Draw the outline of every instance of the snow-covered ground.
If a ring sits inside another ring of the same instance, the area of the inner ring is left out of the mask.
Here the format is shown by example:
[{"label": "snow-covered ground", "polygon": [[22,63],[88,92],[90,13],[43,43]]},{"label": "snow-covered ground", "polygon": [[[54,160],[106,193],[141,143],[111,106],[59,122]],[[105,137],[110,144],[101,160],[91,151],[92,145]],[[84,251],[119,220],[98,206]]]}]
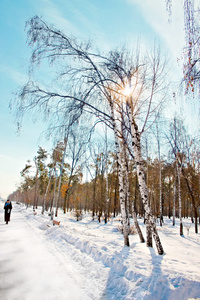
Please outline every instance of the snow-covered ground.
[{"label": "snow-covered ground", "polygon": [[[189,235],[184,227],[184,237],[179,236],[178,219],[174,228],[171,220],[166,219],[163,227],[157,226],[165,253],[163,256],[158,255],[155,248],[147,248],[145,244],[140,244],[138,235],[130,235],[130,248],[123,246],[123,235],[117,230],[120,223],[118,218],[111,220],[106,224],[91,220],[91,215],[85,215],[81,221],[76,221],[72,212],[65,215],[60,211],[58,218],[61,226],[53,226],[47,213],[42,216],[40,207],[34,215],[32,208],[26,209],[24,205],[14,204],[11,217],[11,221],[7,226],[3,220],[3,208],[4,202],[0,201],[0,300],[79,300],[95,299],[106,300],[110,299],[117,300],[149,299],[156,300],[172,299],[181,300],[200,297],[200,234],[194,234],[194,226],[188,219],[183,222],[191,225]],[[139,220],[143,231],[145,231],[143,220]]]}]

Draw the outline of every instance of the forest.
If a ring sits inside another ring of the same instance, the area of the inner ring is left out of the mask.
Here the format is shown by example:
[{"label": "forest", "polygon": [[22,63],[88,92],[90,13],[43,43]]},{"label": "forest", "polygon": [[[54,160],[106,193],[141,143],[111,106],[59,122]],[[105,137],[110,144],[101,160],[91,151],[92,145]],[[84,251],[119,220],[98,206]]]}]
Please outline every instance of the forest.
[{"label": "forest", "polygon": [[[145,240],[138,224],[137,218],[144,217],[146,228],[146,244],[151,247],[153,236],[159,255],[165,253],[156,228],[157,221],[162,226],[164,216],[171,218],[175,226],[175,217],[180,218],[180,235],[183,235],[182,218],[190,218],[195,224],[195,232],[198,233],[200,210],[200,158],[198,128],[194,128],[192,134],[188,131],[186,121],[181,116],[184,101],[193,101],[199,92],[199,27],[191,20],[196,20],[192,2],[187,0],[184,7],[185,19],[185,35],[186,45],[184,50],[183,75],[181,82],[170,82],[171,73],[167,56],[156,42],[150,50],[138,44],[132,51],[123,47],[104,53],[96,49],[90,41],[81,41],[64,33],[37,16],[28,20],[26,24],[28,43],[32,50],[30,61],[30,77],[27,83],[18,91],[13,104],[15,108],[18,127],[20,128],[24,115],[32,114],[35,121],[40,116],[47,124],[47,137],[55,140],[53,149],[50,154],[41,146],[35,156],[28,161],[21,173],[22,181],[20,187],[9,196],[12,201],[18,201],[35,208],[42,205],[43,211],[48,211],[52,219],[58,216],[58,209],[62,208],[64,214],[69,210],[74,211],[78,222],[84,212],[90,212],[93,218],[98,217],[99,222],[106,222],[111,218],[120,214],[123,228],[124,245],[129,246],[130,218],[134,219],[134,224],[142,242]],[[167,9],[171,12],[171,1],[167,1]],[[188,115],[189,120],[193,117]]]},{"label": "forest", "polygon": [[[33,161],[34,165],[27,161],[26,167],[21,171],[22,181],[20,186],[10,197],[12,200],[19,201],[35,208],[42,205],[46,211],[54,209],[62,208],[64,213],[70,210],[75,210],[78,221],[83,211],[90,211],[93,217],[98,216],[99,222],[105,221],[106,212],[109,218],[114,217],[120,213],[119,192],[119,186],[117,170],[117,161],[115,152],[110,151],[106,152],[94,153],[89,156],[93,159],[89,166],[87,161],[81,162],[81,157],[77,157],[77,153],[71,153],[70,157],[66,155],[64,163],[63,158],[65,147],[64,142],[60,142],[53,151],[51,158],[52,162],[47,163],[48,159],[47,151],[40,147]],[[200,206],[199,195],[200,182],[199,161],[199,154],[195,147],[195,142],[185,135],[183,140],[188,142],[188,147],[187,152],[176,152],[177,158],[173,157],[172,150],[170,160],[159,159],[158,156],[153,159],[148,157],[143,161],[149,196],[149,202],[154,216],[159,219],[162,227],[162,217],[167,216],[174,219],[179,216],[179,205],[181,205],[181,217],[186,218],[190,217],[193,223],[195,216],[199,216],[198,207]],[[137,175],[133,159],[129,158],[128,164],[129,168],[129,172],[128,177],[130,189],[129,203],[126,204],[129,209],[129,214],[132,215],[132,205],[138,216],[144,217],[144,207],[140,198]],[[84,167],[89,177],[91,173],[90,180],[84,180],[83,175]],[[59,196],[58,194],[59,178],[61,180]],[[183,168],[183,173],[180,172],[180,168]],[[170,157],[170,152],[166,156]],[[73,162],[73,156],[76,157]],[[172,145],[168,144],[168,148]],[[179,201],[180,196],[181,204]]]}]

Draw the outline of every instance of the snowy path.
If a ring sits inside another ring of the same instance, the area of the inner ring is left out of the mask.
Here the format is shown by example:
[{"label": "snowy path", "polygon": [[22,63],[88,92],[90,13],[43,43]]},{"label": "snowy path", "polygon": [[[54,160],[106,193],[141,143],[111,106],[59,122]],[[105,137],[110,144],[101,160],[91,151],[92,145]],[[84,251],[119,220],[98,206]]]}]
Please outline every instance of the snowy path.
[{"label": "snowy path", "polygon": [[[41,214],[41,206],[37,210],[37,214],[33,213],[33,207],[27,208],[23,205],[14,204],[10,223],[6,225],[3,221],[3,201],[0,202],[0,300],[108,300],[187,300],[195,297],[200,298],[200,234],[194,234],[194,224],[191,224],[190,234],[188,235],[184,226],[185,236],[179,237],[179,221],[176,219],[176,226],[172,226],[172,221],[166,218],[163,227],[157,226],[165,252],[163,256],[158,255],[155,248],[147,248],[145,244],[140,244],[138,235],[130,235],[130,247],[123,247],[123,235],[118,231],[119,219],[115,218],[106,224],[97,220],[92,221],[90,213],[84,215],[82,220],[77,222],[72,211],[64,215],[60,210],[58,217],[61,226],[53,226],[48,213]],[[143,220],[139,219],[141,229],[145,234],[145,226]],[[188,223],[189,219],[183,221]]]},{"label": "snowy path", "polygon": [[89,299],[80,286],[75,280],[73,274],[67,271],[61,264],[61,263],[54,254],[49,251],[50,249],[41,240],[32,229],[26,221],[24,216],[18,211],[13,209],[11,217],[11,221],[7,226],[2,220],[0,223],[0,300],[51,300],[64,300]]}]

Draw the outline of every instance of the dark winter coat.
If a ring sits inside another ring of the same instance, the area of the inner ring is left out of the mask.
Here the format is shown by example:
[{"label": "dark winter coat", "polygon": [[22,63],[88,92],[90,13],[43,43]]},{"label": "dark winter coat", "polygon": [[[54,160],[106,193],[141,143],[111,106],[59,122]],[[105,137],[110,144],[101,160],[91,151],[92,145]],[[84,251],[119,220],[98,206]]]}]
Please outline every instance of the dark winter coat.
[{"label": "dark winter coat", "polygon": [[6,201],[4,206],[5,212],[5,216],[4,214],[5,221],[6,223],[10,221],[10,216],[12,208],[12,204],[13,203],[9,202]]}]

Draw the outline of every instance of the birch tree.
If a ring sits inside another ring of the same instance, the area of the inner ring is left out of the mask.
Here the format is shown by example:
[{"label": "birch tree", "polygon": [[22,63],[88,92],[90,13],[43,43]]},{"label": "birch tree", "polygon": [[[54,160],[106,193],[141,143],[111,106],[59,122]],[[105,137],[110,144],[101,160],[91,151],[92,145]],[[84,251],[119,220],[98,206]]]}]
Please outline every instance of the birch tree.
[{"label": "birch tree", "polygon": [[198,202],[199,198],[199,194],[198,189],[196,186],[196,168],[193,155],[195,141],[188,136],[187,136],[184,131],[185,148],[184,146],[185,152],[181,153],[178,153],[178,163],[180,170],[182,177],[183,175],[184,181],[185,181],[189,196],[191,200],[193,213],[194,214],[195,224],[195,233],[198,233],[198,219],[197,221],[198,215],[198,208],[199,204]]},{"label": "birch tree", "polygon": [[62,142],[58,142],[56,146],[53,150],[52,157],[52,170],[54,174],[54,184],[53,197],[52,206],[51,215],[51,219],[52,221],[54,217],[54,213],[56,216],[57,200],[57,190],[58,190],[57,186],[57,182],[58,178],[57,169],[61,164],[63,157],[63,144]]},{"label": "birch tree", "polygon": [[32,165],[31,165],[29,160],[28,160],[23,169],[20,173],[20,174],[24,180],[23,181],[21,184],[21,188],[24,192],[25,190],[25,200],[24,198],[26,206],[28,207],[29,203],[29,192],[30,188],[32,188],[34,186],[33,181],[34,181],[32,176],[30,174],[30,170],[32,167]]},{"label": "birch tree", "polygon": [[[185,83],[186,92],[190,91],[194,92],[195,85],[200,90],[200,56],[199,52],[200,42],[200,13],[197,1],[193,0],[182,0],[183,5],[184,19],[183,28],[185,35],[185,44],[183,50],[183,80]],[[173,15],[173,0],[166,0],[166,8],[169,14],[170,20]]]},{"label": "birch tree", "polygon": [[68,138],[68,134],[66,133],[64,138],[63,149],[62,158],[60,166],[60,172],[58,186],[57,194],[56,199],[56,210],[55,214],[56,218],[58,216],[59,200],[61,185],[62,178],[63,174],[64,164],[66,154]]},{"label": "birch tree", "polygon": [[108,183],[108,143],[107,130],[107,126],[105,126],[105,176],[106,184],[105,201],[105,224],[107,223],[108,215],[109,198]]},{"label": "birch tree", "polygon": [[181,154],[177,153],[178,164],[177,162],[176,167],[177,167],[178,183],[178,196],[179,208],[179,212],[180,228],[180,234],[181,236],[183,235],[183,231],[182,214],[182,207],[181,190],[181,173],[182,163]]},{"label": "birch tree", "polygon": [[[174,161],[175,166],[174,171],[175,169],[175,180],[176,180],[177,177],[177,187],[175,181],[174,183],[174,187],[175,185],[176,187],[176,193],[178,194],[179,204],[180,231],[180,235],[184,234],[183,233],[182,222],[182,204],[181,199],[180,180],[180,176],[183,176],[185,182],[188,190],[189,195],[191,199],[192,206],[195,217],[195,232],[197,233],[198,232],[197,221],[197,204],[196,198],[190,177],[192,178],[189,174],[187,177],[187,174],[185,164],[187,164],[188,168],[191,166],[191,157],[190,159],[191,154],[187,154],[191,152],[188,149],[188,145],[190,144],[192,145],[190,137],[186,135],[186,131],[182,120],[178,119],[176,119],[171,126],[171,139],[168,139],[171,146],[172,151],[175,158],[175,163]],[[178,185],[178,190],[177,188]]]},{"label": "birch tree", "polygon": [[170,132],[171,138],[169,139],[168,140],[171,146],[172,151],[174,158],[174,190],[173,211],[173,225],[175,225],[176,202],[176,199],[178,199],[179,210],[180,228],[180,235],[183,235],[182,214],[182,204],[181,197],[180,176],[180,172],[182,167],[179,159],[180,155],[179,155],[181,151],[184,151],[183,140],[182,132],[183,134],[182,126],[182,122],[176,116],[170,126]]},{"label": "birch tree", "polygon": [[[85,112],[90,113],[102,120],[109,126],[113,128],[114,120],[112,115],[104,112],[105,106],[102,109],[102,100],[110,100],[109,104],[113,103],[106,85],[102,66],[108,59],[96,53],[89,52],[90,45],[82,43],[78,44],[75,39],[67,37],[58,30],[50,27],[42,20],[36,16],[28,22],[29,28],[28,32],[29,44],[34,46],[31,59],[31,66],[37,65],[42,59],[49,58],[52,62],[61,58],[68,58],[69,62],[65,67],[65,71],[61,73],[61,79],[65,79],[65,85],[68,91],[62,89],[58,92],[58,86],[54,87],[56,91],[49,91],[48,88],[41,87],[37,82],[29,81],[18,94],[21,101],[17,102],[17,115],[19,122],[26,111],[27,112],[35,109],[44,112],[45,118],[49,117],[49,120],[56,119],[60,126],[67,126],[67,121],[66,116],[70,115],[74,116],[76,120],[80,119]],[[71,61],[73,57],[74,67],[68,65]],[[121,206],[121,212],[126,211]],[[121,188],[121,194],[124,194]]]},{"label": "birch tree", "polygon": [[129,239],[128,235],[129,235],[128,225],[128,221],[126,211],[126,207],[125,203],[126,198],[124,185],[123,178],[123,167],[121,154],[120,149],[119,135],[118,134],[116,120],[114,112],[114,106],[111,96],[109,100],[111,111],[112,123],[114,132],[115,140],[115,144],[117,159],[118,172],[119,182],[119,197],[121,210],[123,226],[124,241],[124,245],[129,246]]},{"label": "birch tree", "polygon": [[[120,85],[118,93],[119,93],[121,98],[125,100],[127,108],[130,127],[133,150],[135,158],[138,179],[141,197],[142,199],[147,219],[147,235],[150,240],[151,232],[152,231],[159,255],[163,253],[163,249],[159,238],[153,216],[148,203],[148,191],[146,183],[141,150],[141,135],[150,119],[155,111],[158,113],[162,98],[157,102],[155,108],[155,93],[162,87],[164,76],[164,67],[161,63],[159,53],[157,53],[158,57],[154,54],[145,65],[140,65],[139,58],[134,65],[127,63],[128,59],[124,59],[124,65],[120,64],[120,69],[116,71],[117,67],[117,63],[112,61],[109,68],[113,68],[117,74],[120,81]],[[138,115],[144,113],[143,123],[140,132],[136,122]],[[116,61],[123,60],[123,56],[118,53],[114,53]],[[150,71],[151,75],[151,81],[147,80]],[[128,89],[128,95],[124,93],[124,89]],[[151,245],[151,242],[147,241],[147,245]],[[122,91],[120,91],[121,87]]]},{"label": "birch tree", "polygon": [[156,121],[156,135],[158,150],[159,169],[159,195],[160,211],[160,226],[162,226],[163,220],[163,211],[162,194],[162,170],[161,155],[160,144],[160,140],[158,124]]},{"label": "birch tree", "polygon": [[[125,202],[125,194],[123,182],[122,164],[120,155],[119,138],[118,114],[117,109],[122,101],[126,98],[126,103],[128,107],[129,127],[131,134],[134,153],[141,196],[159,254],[163,254],[163,249],[156,228],[153,217],[148,205],[148,192],[146,187],[144,171],[142,165],[142,157],[140,139],[141,134],[154,120],[155,114],[159,110],[163,97],[163,84],[165,72],[165,62],[163,65],[157,56],[146,57],[140,62],[137,52],[133,57],[126,50],[116,51],[112,51],[107,55],[102,55],[98,52],[92,50],[90,43],[78,43],[76,39],[70,38],[52,26],[47,25],[43,20],[36,16],[28,21],[28,35],[29,45],[33,47],[31,59],[31,67],[35,66],[45,59],[49,59],[51,63],[62,62],[62,71],[60,71],[59,82],[55,85],[45,87],[31,80],[26,84],[18,94],[17,109],[18,120],[20,121],[23,114],[29,111],[36,110],[42,111],[49,120],[55,119],[60,126],[67,126],[68,122],[67,116],[72,115],[75,119],[80,121],[84,117],[89,114],[101,121],[104,121],[106,125],[113,129],[114,134],[118,165],[120,203],[124,229],[124,244],[129,246]],[[132,96],[128,98],[124,94],[124,89],[127,83],[129,84],[130,79],[134,80]],[[143,121],[141,129],[139,130],[135,120],[140,116]]]},{"label": "birch tree", "polygon": [[[123,137],[123,144],[122,142],[124,165],[124,180],[126,196],[126,201],[128,206],[127,208],[127,212],[129,215],[129,209],[130,193],[129,172],[130,172],[129,169],[128,159],[127,146],[125,142],[124,141],[125,137]],[[143,243],[145,242],[145,240],[144,238],[138,222],[135,210],[134,203],[132,200],[132,214],[134,222],[134,224],[140,239],[140,242]]]},{"label": "birch tree", "polygon": [[[63,208],[64,213],[66,213],[66,207],[68,210],[69,202],[69,194],[71,187],[71,183],[75,182],[77,173],[79,173],[79,169],[84,160],[84,154],[86,150],[86,146],[90,137],[90,133],[86,132],[83,127],[77,126],[77,124],[73,124],[70,129],[69,131],[68,138],[68,149],[66,149],[67,145],[66,143],[65,151],[64,155],[66,155],[66,151],[67,151],[68,165],[67,182],[64,183],[68,185],[65,191],[64,203]],[[89,138],[88,136],[89,133]]]},{"label": "birch tree", "polygon": [[35,189],[34,202],[33,209],[35,208],[37,209],[39,195],[37,195],[37,189],[39,190],[41,195],[42,195],[44,191],[44,187],[47,173],[45,163],[44,163],[47,158],[47,151],[41,147],[40,146],[37,152],[38,155],[34,157],[35,167],[36,167],[35,184]]},{"label": "birch tree", "polygon": [[184,59],[183,72],[184,76],[184,80],[186,84],[186,90],[191,90],[193,93],[195,84],[200,89],[200,56],[199,52],[200,42],[200,24],[199,20],[200,14],[199,10],[195,5],[195,0],[184,0],[184,20],[185,38]]}]

